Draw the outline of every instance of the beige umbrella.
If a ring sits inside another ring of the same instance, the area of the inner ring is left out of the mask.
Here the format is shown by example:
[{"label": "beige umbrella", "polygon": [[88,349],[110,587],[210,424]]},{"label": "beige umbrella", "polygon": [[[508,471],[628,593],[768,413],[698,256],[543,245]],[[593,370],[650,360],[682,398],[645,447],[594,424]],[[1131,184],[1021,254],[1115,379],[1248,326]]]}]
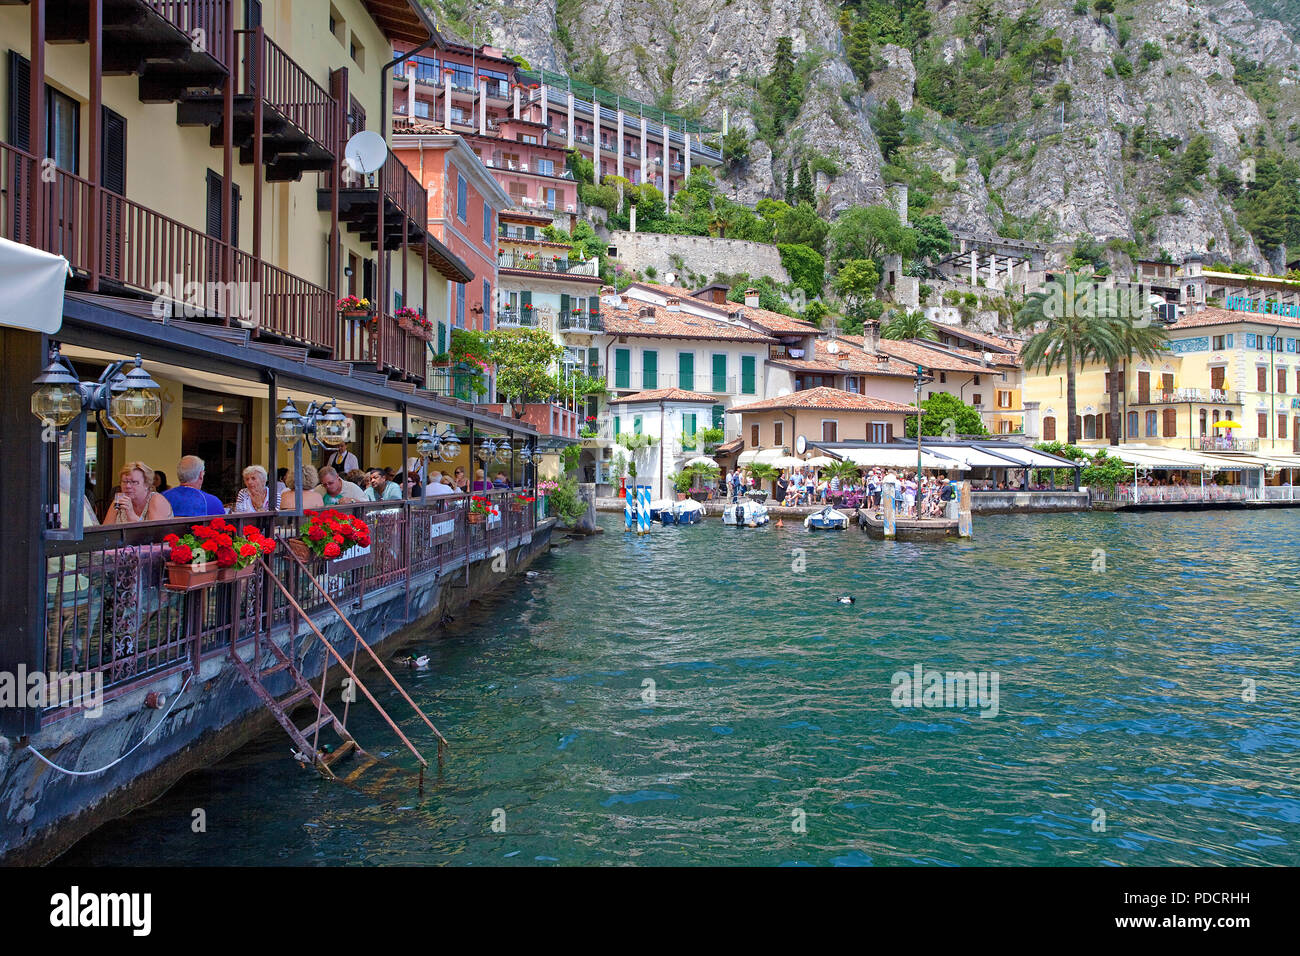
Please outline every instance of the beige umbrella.
[{"label": "beige umbrella", "polygon": [[777,458],[770,463],[774,467],[780,469],[790,469],[802,467],[807,463],[796,457],[787,455]]}]

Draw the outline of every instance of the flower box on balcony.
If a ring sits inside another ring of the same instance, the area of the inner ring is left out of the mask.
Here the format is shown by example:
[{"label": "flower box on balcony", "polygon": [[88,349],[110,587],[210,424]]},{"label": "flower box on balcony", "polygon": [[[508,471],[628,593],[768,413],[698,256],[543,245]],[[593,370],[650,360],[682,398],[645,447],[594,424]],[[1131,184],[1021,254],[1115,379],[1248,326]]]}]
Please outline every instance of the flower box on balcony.
[{"label": "flower box on balcony", "polygon": [[168,561],[165,566],[167,571],[169,588],[188,591],[208,586],[216,581],[218,577],[218,570],[215,561],[184,564]]}]

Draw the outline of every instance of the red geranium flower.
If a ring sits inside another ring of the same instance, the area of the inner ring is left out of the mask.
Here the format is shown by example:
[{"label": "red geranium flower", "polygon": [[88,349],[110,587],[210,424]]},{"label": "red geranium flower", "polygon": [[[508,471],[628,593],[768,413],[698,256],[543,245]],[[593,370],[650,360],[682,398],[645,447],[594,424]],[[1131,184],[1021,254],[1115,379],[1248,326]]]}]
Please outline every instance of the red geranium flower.
[{"label": "red geranium flower", "polygon": [[193,554],[190,548],[184,545],[177,545],[172,548],[171,557],[171,561],[181,564],[189,564],[193,559]]},{"label": "red geranium flower", "polygon": [[243,557],[255,556],[258,553],[259,549],[257,545],[250,542],[241,546],[239,550],[239,555]]},{"label": "red geranium flower", "polygon": [[246,525],[240,530],[243,537],[251,539],[260,537],[261,533],[257,527],[253,525]]},{"label": "red geranium flower", "polygon": [[216,555],[218,551],[218,545],[209,539],[203,543],[202,548],[209,555]]},{"label": "red geranium flower", "polygon": [[217,553],[217,558],[218,566],[222,568],[228,568],[234,566],[237,561],[237,556],[232,548],[221,547]]},{"label": "red geranium flower", "polygon": [[332,539],[335,544],[342,545],[345,541],[344,536],[340,534],[335,534]]},{"label": "red geranium flower", "polygon": [[310,538],[315,541],[318,541],[326,535],[325,529],[319,524],[314,524],[309,528],[307,533]]},{"label": "red geranium flower", "polygon": [[174,533],[164,536],[164,543],[175,546],[179,543],[179,536]]},{"label": "red geranium flower", "polygon": [[271,554],[275,548],[275,542],[268,538],[263,538],[257,543],[263,554]]},{"label": "red geranium flower", "polygon": [[337,558],[341,553],[341,549],[336,543],[331,543],[326,545],[323,551],[323,556],[326,558]]}]

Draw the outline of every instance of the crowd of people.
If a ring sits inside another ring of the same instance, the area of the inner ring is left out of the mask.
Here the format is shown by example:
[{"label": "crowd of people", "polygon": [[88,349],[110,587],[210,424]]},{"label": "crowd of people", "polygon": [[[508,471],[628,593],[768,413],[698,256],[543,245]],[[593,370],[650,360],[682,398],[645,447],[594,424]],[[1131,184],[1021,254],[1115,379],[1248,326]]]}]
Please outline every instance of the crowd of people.
[{"label": "crowd of people", "polygon": [[[894,500],[896,514],[901,517],[943,517],[946,502],[956,496],[955,485],[946,475],[933,476],[922,474],[918,482],[916,474],[906,474],[901,477],[892,470],[873,468],[855,477],[823,476],[811,470],[796,469],[791,475],[784,470],[774,482],[773,502],[786,507],[817,505],[842,505],[853,508],[859,507],[880,508],[886,495]],[[725,487],[732,501],[738,501],[741,495],[757,489],[753,475],[735,469],[725,479]]]},{"label": "crowd of people", "polygon": [[[327,463],[318,469],[308,462],[302,465],[303,490],[297,490],[291,468],[278,468],[273,491],[267,469],[256,463],[242,469],[243,486],[229,507],[213,494],[203,490],[207,465],[196,455],[184,455],[176,466],[177,483],[169,486],[165,472],[155,470],[143,461],[129,461],[123,466],[110,503],[101,523],[119,524],[182,517],[202,518],[230,513],[250,513],[270,510],[272,500],[280,510],[314,509],[365,502],[386,501],[487,492],[513,487],[506,471],[500,470],[489,476],[484,468],[477,469],[471,483],[464,466],[447,473],[433,471],[425,474],[420,457],[409,458],[404,476],[391,467],[360,468],[355,455],[344,448],[327,456]],[[410,495],[402,492],[404,479]]]}]

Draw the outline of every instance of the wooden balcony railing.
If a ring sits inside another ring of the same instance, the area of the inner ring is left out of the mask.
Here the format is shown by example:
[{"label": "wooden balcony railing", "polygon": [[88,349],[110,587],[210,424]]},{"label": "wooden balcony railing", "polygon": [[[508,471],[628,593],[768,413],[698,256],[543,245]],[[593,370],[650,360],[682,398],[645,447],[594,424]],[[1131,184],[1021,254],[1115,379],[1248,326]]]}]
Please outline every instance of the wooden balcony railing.
[{"label": "wooden balcony railing", "polygon": [[335,352],[340,336],[340,330],[333,299],[329,291],[284,270],[259,260],[239,250],[235,250],[235,275],[238,289],[250,289],[248,300],[256,303],[256,311],[248,325],[294,342]]},{"label": "wooden balcony railing", "polygon": [[340,361],[374,365],[376,371],[396,373],[399,377],[423,383],[426,378],[426,343],[423,338],[400,327],[395,317],[380,313],[366,323],[338,317],[339,333],[336,358]]},{"label": "wooden balcony railing", "polygon": [[380,179],[385,197],[391,201],[410,218],[420,224],[426,223],[428,206],[425,193],[419,182],[390,149],[380,175]]},{"label": "wooden balcony railing", "polygon": [[[45,647],[42,660],[27,661],[29,671],[102,674],[105,702],[183,670],[248,646],[263,633],[284,634],[294,615],[285,596],[258,571],[247,579],[185,593],[166,590],[164,534],[187,531],[197,518],[89,528],[81,542],[46,542]],[[476,493],[489,498],[500,514],[479,525],[467,522],[467,495],[457,495],[343,506],[337,510],[357,512],[371,529],[370,563],[330,575],[330,595],[340,607],[349,608],[382,590],[405,586],[409,577],[482,559],[497,547],[510,548],[529,538],[536,526],[536,507],[513,511],[514,491],[495,490]],[[329,613],[327,601],[293,567],[283,542],[297,535],[301,518],[264,513],[230,516],[238,526],[253,524],[281,545],[269,559],[271,569],[308,614]],[[71,715],[79,709],[64,703],[46,708],[46,722]]]},{"label": "wooden balcony railing", "polygon": [[[239,94],[256,95],[259,91],[265,103],[326,151],[334,153],[340,140],[337,125],[338,111],[336,103],[327,91],[313,80],[299,64],[260,30],[235,30],[236,42],[243,68],[239,72]],[[258,84],[258,60],[264,64],[265,80]]]},{"label": "wooden balcony railing", "polygon": [[[231,7],[229,0],[143,0],[148,6],[183,33],[202,44],[202,48],[215,59],[228,66],[230,62],[225,40],[226,17]],[[203,31],[199,35],[194,31]]]}]

